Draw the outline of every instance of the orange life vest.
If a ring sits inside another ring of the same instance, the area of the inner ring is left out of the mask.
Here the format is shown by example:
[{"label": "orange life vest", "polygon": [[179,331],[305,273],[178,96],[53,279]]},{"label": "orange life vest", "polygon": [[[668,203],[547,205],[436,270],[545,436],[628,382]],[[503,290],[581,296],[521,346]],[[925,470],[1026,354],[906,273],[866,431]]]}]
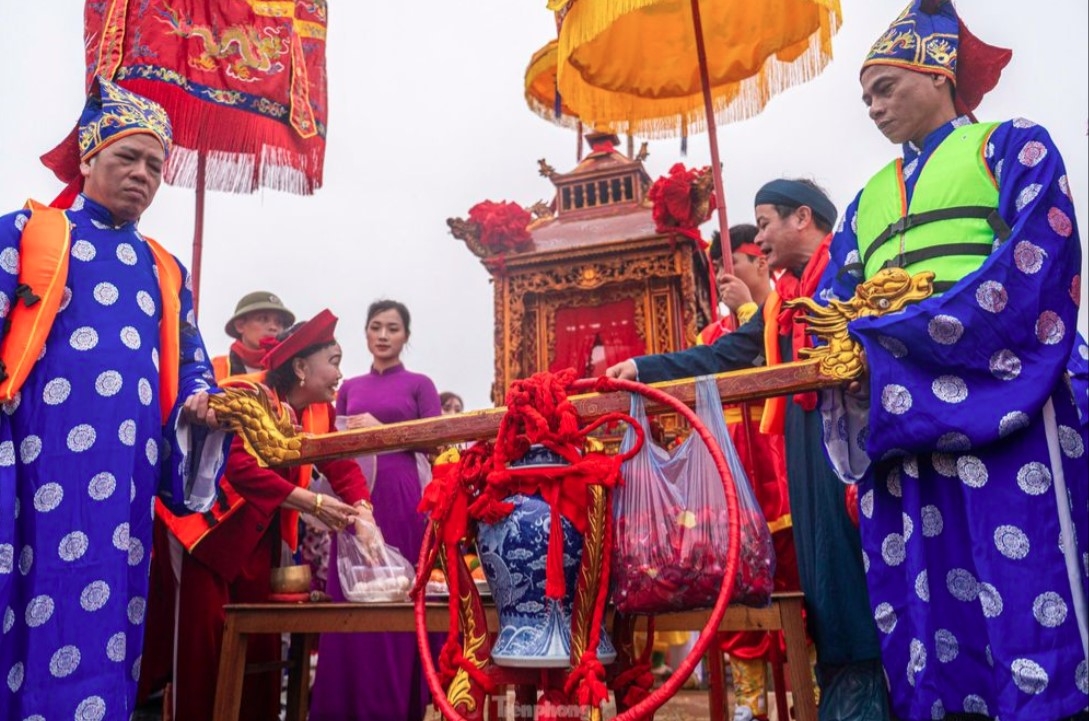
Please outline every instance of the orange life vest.
[{"label": "orange life vest", "polygon": [[[217,525],[233,515],[243,507],[245,500],[232,485],[225,475],[220,482],[215,503],[211,509],[202,513],[194,513],[181,516],[175,515],[160,501],[156,499],[156,513],[186,550],[192,552]],[[325,403],[316,403],[304,409],[300,420],[304,433],[323,434],[330,431],[328,414]],[[298,511],[280,508],[281,538],[293,552],[298,545]],[[288,479],[297,478],[297,485],[303,489],[308,488],[312,474],[312,464],[306,464],[293,469]],[[227,386],[241,381],[254,382],[264,382],[265,372],[229,376],[220,385]]]},{"label": "orange life vest", "polygon": [[[71,234],[71,224],[63,210],[42,205],[32,200],[25,205],[32,212],[21,235],[19,283],[8,319],[8,325],[0,344],[0,402],[9,401],[18,393],[41,354],[60,306],[68,274]],[[171,413],[178,396],[180,347],[181,270],[169,252],[152,239],[144,237],[153,255],[157,267],[162,307],[160,327],[160,407],[164,423]]]},{"label": "orange life vest", "polygon": [[227,378],[230,374],[229,365],[230,367],[230,359],[228,354],[212,357],[211,362],[214,375],[218,383]]}]

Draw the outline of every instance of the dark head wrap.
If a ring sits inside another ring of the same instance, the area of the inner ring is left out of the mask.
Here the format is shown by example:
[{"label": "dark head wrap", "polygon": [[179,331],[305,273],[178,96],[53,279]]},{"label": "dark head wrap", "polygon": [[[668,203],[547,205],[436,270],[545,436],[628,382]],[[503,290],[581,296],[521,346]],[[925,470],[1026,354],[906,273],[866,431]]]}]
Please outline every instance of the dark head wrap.
[{"label": "dark head wrap", "polygon": [[754,206],[768,204],[784,206],[794,208],[805,206],[809,207],[815,216],[824,221],[830,226],[834,226],[838,215],[836,207],[824,193],[809,185],[795,180],[783,179],[776,179],[767,183],[757,192],[754,202]]}]

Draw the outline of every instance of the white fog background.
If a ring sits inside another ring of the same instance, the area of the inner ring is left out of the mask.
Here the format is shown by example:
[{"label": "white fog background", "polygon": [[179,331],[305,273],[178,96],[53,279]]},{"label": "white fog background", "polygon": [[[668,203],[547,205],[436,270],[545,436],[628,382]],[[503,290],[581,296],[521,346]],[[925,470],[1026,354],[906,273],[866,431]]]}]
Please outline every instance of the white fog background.
[{"label": "white fog background", "polygon": [[[551,198],[552,185],[536,173],[538,157],[565,173],[575,164],[576,136],[533,115],[523,102],[523,73],[531,54],[556,34],[544,0],[462,0],[411,2],[330,0],[327,51],[329,115],[324,187],[310,198],[263,190],[253,195],[207,194],[199,321],[209,350],[218,355],[230,345],[222,326],[242,294],[259,288],[274,291],[302,320],[329,306],[338,316],[346,377],[366,371],[369,364],[363,333],[366,306],[378,297],[402,300],[412,311],[412,337],[404,360],[408,368],[428,374],[440,389],[460,392],[468,409],[488,407],[493,371],[493,300],[489,276],[465,246],[448,234],[445,221],[484,199],[517,201],[524,205]],[[775,97],[760,116],[719,130],[730,223],[751,221],[751,198],[762,182],[777,176],[807,176],[824,185],[841,211],[869,176],[897,152],[867,119],[857,80],[859,63],[870,46],[902,8],[904,0],[842,0],[843,25],[833,40],[835,59],[819,78]],[[0,44],[5,56],[0,85],[0,213],[19,208],[28,196],[49,202],[60,186],[37,159],[70,131],[83,105],[83,4],[77,0],[0,1]],[[1064,155],[1084,238],[1087,216],[1087,89],[1089,5],[1083,0],[961,0],[956,4],[967,25],[983,40],[1015,50],[998,89],[986,97],[977,114],[981,119],[1029,118],[1045,125]],[[190,264],[193,227],[194,191],[164,184],[140,227]],[[681,158],[679,140],[651,141],[647,169],[655,179],[678,160],[695,167],[710,163],[706,135],[689,137],[687,158]],[[1078,328],[1086,330],[1085,300]]]}]

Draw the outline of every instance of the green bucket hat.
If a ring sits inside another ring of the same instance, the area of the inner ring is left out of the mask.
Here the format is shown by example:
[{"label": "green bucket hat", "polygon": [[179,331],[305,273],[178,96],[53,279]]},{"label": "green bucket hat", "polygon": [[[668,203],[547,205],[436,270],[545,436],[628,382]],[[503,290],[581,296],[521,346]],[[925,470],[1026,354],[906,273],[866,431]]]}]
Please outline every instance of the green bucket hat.
[{"label": "green bucket hat", "polygon": [[254,291],[244,296],[237,304],[234,314],[227,322],[225,326],[226,335],[239,340],[240,335],[234,328],[235,321],[252,312],[261,311],[277,311],[285,317],[285,327],[291,326],[295,320],[294,314],[284,306],[278,296],[266,291]]}]

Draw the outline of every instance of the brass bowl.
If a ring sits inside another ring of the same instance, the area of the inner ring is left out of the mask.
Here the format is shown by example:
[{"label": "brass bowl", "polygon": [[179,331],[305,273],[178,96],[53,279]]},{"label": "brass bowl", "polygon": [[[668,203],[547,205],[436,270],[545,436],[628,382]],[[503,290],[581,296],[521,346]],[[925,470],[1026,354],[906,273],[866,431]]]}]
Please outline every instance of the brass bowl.
[{"label": "brass bowl", "polygon": [[276,594],[295,593],[305,593],[310,591],[311,585],[311,569],[309,565],[293,565],[271,569],[270,586],[271,592]]}]

